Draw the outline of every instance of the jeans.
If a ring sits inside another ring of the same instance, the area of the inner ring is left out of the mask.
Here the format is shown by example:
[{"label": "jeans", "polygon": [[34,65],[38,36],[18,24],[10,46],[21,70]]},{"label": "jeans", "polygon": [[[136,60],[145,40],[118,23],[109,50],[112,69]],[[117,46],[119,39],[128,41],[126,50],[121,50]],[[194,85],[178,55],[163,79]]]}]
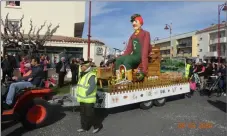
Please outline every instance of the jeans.
[{"label": "jeans", "polygon": [[225,80],[220,79],[219,82],[219,87],[224,90],[226,86]]},{"label": "jeans", "polygon": [[8,93],[6,98],[6,102],[9,106],[10,105],[12,104],[16,93],[21,90],[29,87],[33,87],[33,84],[30,82],[22,81],[24,82],[19,82],[13,83],[10,85]]},{"label": "jeans", "polygon": [[204,76],[200,76],[201,89],[204,89],[204,83],[205,85],[204,80]]}]

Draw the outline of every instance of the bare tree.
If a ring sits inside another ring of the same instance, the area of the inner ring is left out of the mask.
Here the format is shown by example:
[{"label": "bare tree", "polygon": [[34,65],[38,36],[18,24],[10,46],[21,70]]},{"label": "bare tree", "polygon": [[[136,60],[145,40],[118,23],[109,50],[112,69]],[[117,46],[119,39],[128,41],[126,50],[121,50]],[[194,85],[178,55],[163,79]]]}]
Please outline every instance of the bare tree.
[{"label": "bare tree", "polygon": [[51,22],[48,26],[47,24],[47,30],[45,34],[44,35],[40,35],[40,31],[46,26],[46,20],[36,31],[36,27],[33,26],[33,23],[31,19],[30,22],[30,29],[28,32],[28,34],[24,34],[24,30],[22,30],[24,15],[23,15],[19,21],[19,26],[18,24],[14,24],[8,19],[9,13],[6,16],[6,17],[4,22],[2,18],[1,20],[1,24],[3,27],[3,32],[1,32],[1,36],[3,41],[3,48],[11,47],[16,48],[20,50],[20,52],[24,54],[27,49],[29,51],[27,52],[30,57],[35,55],[41,47],[43,47],[46,41],[50,40],[53,35],[57,30],[59,28],[59,24],[52,29],[51,30],[52,25]]}]

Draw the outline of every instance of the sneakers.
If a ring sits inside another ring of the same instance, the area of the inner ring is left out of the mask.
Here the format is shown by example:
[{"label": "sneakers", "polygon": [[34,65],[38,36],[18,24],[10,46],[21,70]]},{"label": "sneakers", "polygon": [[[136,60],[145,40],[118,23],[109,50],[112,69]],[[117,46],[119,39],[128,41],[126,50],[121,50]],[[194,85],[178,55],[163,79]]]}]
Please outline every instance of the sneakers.
[{"label": "sneakers", "polygon": [[[93,130],[92,133],[94,134],[100,131],[103,127],[103,125],[100,126],[100,127]],[[82,129],[78,129],[77,132],[81,133],[82,132],[87,132],[87,131],[81,128]]]},{"label": "sneakers", "polygon": [[85,132],[87,130],[81,129],[79,129],[76,131],[80,133],[81,132]]},{"label": "sneakers", "polygon": [[92,133],[94,134],[100,131],[103,127],[103,125],[102,125],[98,128],[94,129]]}]

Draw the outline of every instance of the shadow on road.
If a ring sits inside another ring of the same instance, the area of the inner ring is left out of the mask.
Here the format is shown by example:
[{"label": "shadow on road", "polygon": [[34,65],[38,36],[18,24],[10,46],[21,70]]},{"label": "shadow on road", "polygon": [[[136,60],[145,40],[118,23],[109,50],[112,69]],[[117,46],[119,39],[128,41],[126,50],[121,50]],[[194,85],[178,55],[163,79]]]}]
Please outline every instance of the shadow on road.
[{"label": "shadow on road", "polygon": [[169,102],[183,99],[185,98],[185,94],[179,94],[181,95],[171,96],[166,98],[166,102]]},{"label": "shadow on road", "polygon": [[5,120],[2,120],[1,125],[1,131],[3,131],[8,128],[13,126],[19,123],[19,122],[15,120],[5,121],[6,119],[3,117],[1,118]]},{"label": "shadow on road", "polygon": [[217,108],[226,113],[226,103],[218,100],[214,101],[210,100],[207,100],[208,102],[209,103],[213,106]]},{"label": "shadow on road", "polygon": [[[53,114],[47,122],[46,125],[42,126],[44,127],[48,126],[57,122],[64,118],[67,115],[60,110],[58,109],[61,108],[57,106],[53,106]],[[20,125],[19,127],[18,127],[10,133],[5,136],[20,136],[25,133],[31,130],[27,130]],[[12,119],[14,118],[10,119],[13,121],[7,121],[6,123],[6,121],[1,123],[1,127],[2,127],[1,131],[5,130],[9,128],[12,128],[20,122],[13,120]]]}]

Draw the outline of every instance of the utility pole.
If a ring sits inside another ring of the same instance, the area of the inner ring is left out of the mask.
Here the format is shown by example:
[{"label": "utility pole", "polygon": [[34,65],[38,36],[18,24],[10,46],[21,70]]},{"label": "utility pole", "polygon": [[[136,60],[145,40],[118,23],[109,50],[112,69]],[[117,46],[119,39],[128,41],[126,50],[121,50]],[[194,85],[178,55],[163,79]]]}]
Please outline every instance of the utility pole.
[{"label": "utility pole", "polygon": [[87,51],[88,55],[87,53],[87,59],[91,58],[90,57],[90,45],[91,31],[91,1],[89,1],[89,14],[88,27],[88,36],[87,34],[88,38],[88,53]]}]

